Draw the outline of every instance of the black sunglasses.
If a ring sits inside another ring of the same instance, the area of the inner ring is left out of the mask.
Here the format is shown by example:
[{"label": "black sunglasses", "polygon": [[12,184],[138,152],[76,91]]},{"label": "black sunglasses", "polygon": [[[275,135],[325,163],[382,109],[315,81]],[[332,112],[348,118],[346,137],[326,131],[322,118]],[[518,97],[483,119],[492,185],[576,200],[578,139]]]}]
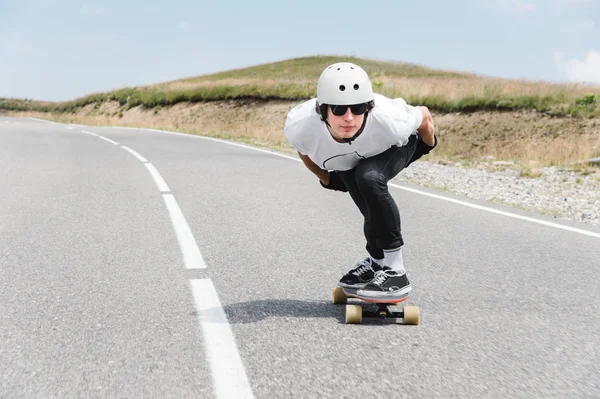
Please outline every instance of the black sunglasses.
[{"label": "black sunglasses", "polygon": [[360,103],[362,104],[346,105],[330,105],[332,112],[335,116],[343,116],[347,111],[349,107],[353,115],[360,115],[364,114],[367,110],[367,103]]}]

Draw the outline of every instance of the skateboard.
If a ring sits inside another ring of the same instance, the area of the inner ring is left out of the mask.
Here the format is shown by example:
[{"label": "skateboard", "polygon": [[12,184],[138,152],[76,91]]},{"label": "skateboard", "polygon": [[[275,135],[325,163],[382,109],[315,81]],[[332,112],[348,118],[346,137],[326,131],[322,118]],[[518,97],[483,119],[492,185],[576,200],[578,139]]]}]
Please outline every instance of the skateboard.
[{"label": "skateboard", "polygon": [[[345,315],[345,320],[346,324],[361,324],[364,318],[397,319],[403,319],[403,324],[410,325],[418,325],[420,320],[420,314],[418,306],[403,306],[400,312],[390,310],[389,307],[395,305],[408,299],[408,295],[402,299],[384,301],[367,299],[356,296],[356,290],[339,287],[335,287],[333,291],[333,304],[346,304]],[[377,305],[376,311],[367,310],[363,310],[363,303],[355,304],[349,304],[348,301],[349,298],[357,299],[367,304],[373,304]]]}]

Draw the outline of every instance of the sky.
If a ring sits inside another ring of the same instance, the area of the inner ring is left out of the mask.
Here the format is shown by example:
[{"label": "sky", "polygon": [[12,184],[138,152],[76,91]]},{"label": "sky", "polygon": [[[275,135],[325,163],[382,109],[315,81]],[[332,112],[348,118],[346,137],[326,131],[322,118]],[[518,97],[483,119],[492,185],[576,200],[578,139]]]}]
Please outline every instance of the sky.
[{"label": "sky", "polygon": [[231,0],[118,0],[73,1],[69,0],[0,0],[0,97],[56,101],[71,100],[92,93],[201,75],[304,56],[321,55],[352,56],[413,63],[433,68],[506,78],[563,82],[585,82],[600,84],[600,0],[448,0],[410,1],[393,0],[329,2],[319,0],[297,0],[290,4],[280,0],[235,1]]}]

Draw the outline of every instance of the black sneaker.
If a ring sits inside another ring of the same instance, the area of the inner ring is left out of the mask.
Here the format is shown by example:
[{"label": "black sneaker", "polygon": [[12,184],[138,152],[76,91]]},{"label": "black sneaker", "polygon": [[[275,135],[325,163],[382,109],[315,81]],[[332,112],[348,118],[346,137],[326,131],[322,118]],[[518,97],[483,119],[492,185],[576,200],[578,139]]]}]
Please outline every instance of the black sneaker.
[{"label": "black sneaker", "polygon": [[357,263],[354,268],[341,278],[338,284],[339,287],[354,289],[362,288],[375,277],[375,272],[383,269],[382,267],[375,262],[373,262],[371,257],[367,257],[367,258]]},{"label": "black sneaker", "polygon": [[395,300],[407,298],[412,288],[406,274],[399,275],[401,274],[386,267],[385,269],[376,272],[374,278],[361,289],[357,290],[357,296],[369,299],[384,300]]}]

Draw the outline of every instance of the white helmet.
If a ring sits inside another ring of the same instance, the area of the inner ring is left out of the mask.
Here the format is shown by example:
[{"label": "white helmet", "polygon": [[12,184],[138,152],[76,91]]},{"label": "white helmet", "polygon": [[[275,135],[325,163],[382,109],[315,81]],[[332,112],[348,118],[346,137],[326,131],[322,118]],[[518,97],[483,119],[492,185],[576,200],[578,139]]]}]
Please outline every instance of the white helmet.
[{"label": "white helmet", "polygon": [[371,82],[366,72],[360,67],[352,63],[343,62],[331,65],[324,70],[319,78],[317,85],[317,100],[319,104],[340,105],[349,105],[369,102],[374,100]]}]

